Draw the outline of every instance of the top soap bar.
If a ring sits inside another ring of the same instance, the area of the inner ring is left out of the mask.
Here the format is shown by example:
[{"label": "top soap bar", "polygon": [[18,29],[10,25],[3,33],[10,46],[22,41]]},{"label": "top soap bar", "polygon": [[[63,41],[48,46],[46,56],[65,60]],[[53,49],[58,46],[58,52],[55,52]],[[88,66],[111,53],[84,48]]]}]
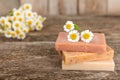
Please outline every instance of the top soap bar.
[{"label": "top soap bar", "polygon": [[94,52],[99,53],[107,51],[106,50],[106,44],[105,35],[102,33],[94,33],[94,35],[93,39],[90,43],[86,43],[80,40],[79,42],[69,42],[67,39],[67,37],[68,33],[64,32],[60,32],[56,41],[55,46],[56,50],[61,51],[76,52]]}]

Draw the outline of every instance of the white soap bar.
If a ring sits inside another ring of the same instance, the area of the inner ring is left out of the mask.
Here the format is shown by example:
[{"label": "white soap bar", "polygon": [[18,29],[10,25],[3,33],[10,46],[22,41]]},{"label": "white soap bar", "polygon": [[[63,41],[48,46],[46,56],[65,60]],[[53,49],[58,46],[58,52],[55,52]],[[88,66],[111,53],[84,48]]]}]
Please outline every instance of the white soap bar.
[{"label": "white soap bar", "polygon": [[62,69],[65,70],[92,70],[105,71],[114,71],[115,64],[113,60],[108,60],[110,61],[96,61],[86,62],[82,62],[74,64],[64,64],[64,61],[62,61]]}]

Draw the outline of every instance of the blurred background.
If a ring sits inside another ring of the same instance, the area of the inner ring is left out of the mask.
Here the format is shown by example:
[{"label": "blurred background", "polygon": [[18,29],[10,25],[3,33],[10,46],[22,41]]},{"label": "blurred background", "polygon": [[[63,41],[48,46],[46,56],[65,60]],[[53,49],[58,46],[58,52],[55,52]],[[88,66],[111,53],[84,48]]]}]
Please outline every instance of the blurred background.
[{"label": "blurred background", "polygon": [[25,3],[31,3],[33,7],[33,11],[35,11],[42,15],[54,16],[59,15],[71,16],[75,15],[73,16],[80,15],[120,15],[120,0],[0,0],[0,16],[6,15],[10,9],[11,10],[13,8],[17,8],[21,5]]}]

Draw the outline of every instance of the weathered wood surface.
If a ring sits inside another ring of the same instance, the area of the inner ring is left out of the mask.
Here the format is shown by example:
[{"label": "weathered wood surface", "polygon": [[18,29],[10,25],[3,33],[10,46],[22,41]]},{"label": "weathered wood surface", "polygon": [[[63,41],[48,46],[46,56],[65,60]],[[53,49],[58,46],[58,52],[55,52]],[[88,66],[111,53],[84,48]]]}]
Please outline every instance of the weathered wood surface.
[{"label": "weathered wood surface", "polygon": [[111,15],[120,15],[120,6],[119,8],[120,4],[119,6],[120,0],[108,0],[108,14]]},{"label": "weathered wood surface", "polygon": [[120,1],[118,0],[9,0],[11,1],[7,0],[0,0],[0,16],[2,15],[6,15],[8,12],[9,11],[13,8],[17,8],[21,5],[25,3],[31,3],[33,6],[33,11],[35,11],[40,14],[43,15],[53,15],[51,16],[60,15],[120,15],[120,4],[119,6]]},{"label": "weathered wood surface", "polygon": [[[78,80],[103,80],[120,80],[120,34],[120,17],[77,17],[79,16],[73,17],[62,17],[56,16],[58,17],[48,17],[46,22],[44,24],[45,26],[43,30],[39,32],[33,32],[29,33],[26,39],[22,41],[19,40],[7,39],[2,35],[0,35],[0,80],[31,80]],[[54,44],[58,34],[61,31],[63,31],[63,26],[66,20],[71,20],[78,24],[82,26],[81,28],[84,29],[89,29],[93,31],[94,32],[101,32],[105,33],[108,45],[110,45],[115,51],[115,56],[114,58],[116,66],[114,72],[96,71],[65,71],[61,70],[61,59],[54,47]]]},{"label": "weathered wood surface", "polygon": [[107,11],[107,0],[79,0],[79,9],[78,7],[79,11],[79,14],[83,14],[92,15],[106,15]]},{"label": "weathered wood surface", "polygon": [[18,8],[19,6],[19,1],[21,0],[0,0],[0,16],[3,15],[1,16],[6,15],[7,15],[9,11],[13,9],[14,8]]}]

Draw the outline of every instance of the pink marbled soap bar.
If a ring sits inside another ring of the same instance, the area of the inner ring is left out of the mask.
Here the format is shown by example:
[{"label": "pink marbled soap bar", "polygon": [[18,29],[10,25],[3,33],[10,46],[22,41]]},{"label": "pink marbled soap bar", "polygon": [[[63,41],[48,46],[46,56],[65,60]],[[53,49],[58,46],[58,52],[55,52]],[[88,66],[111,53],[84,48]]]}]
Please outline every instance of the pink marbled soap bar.
[{"label": "pink marbled soap bar", "polygon": [[106,44],[105,35],[102,33],[94,33],[94,37],[92,41],[90,43],[86,43],[80,40],[79,42],[69,42],[67,39],[67,37],[68,33],[64,32],[60,32],[56,41],[55,46],[55,47],[57,51],[61,51],[76,52],[94,52],[99,53],[107,51],[106,50]]}]

